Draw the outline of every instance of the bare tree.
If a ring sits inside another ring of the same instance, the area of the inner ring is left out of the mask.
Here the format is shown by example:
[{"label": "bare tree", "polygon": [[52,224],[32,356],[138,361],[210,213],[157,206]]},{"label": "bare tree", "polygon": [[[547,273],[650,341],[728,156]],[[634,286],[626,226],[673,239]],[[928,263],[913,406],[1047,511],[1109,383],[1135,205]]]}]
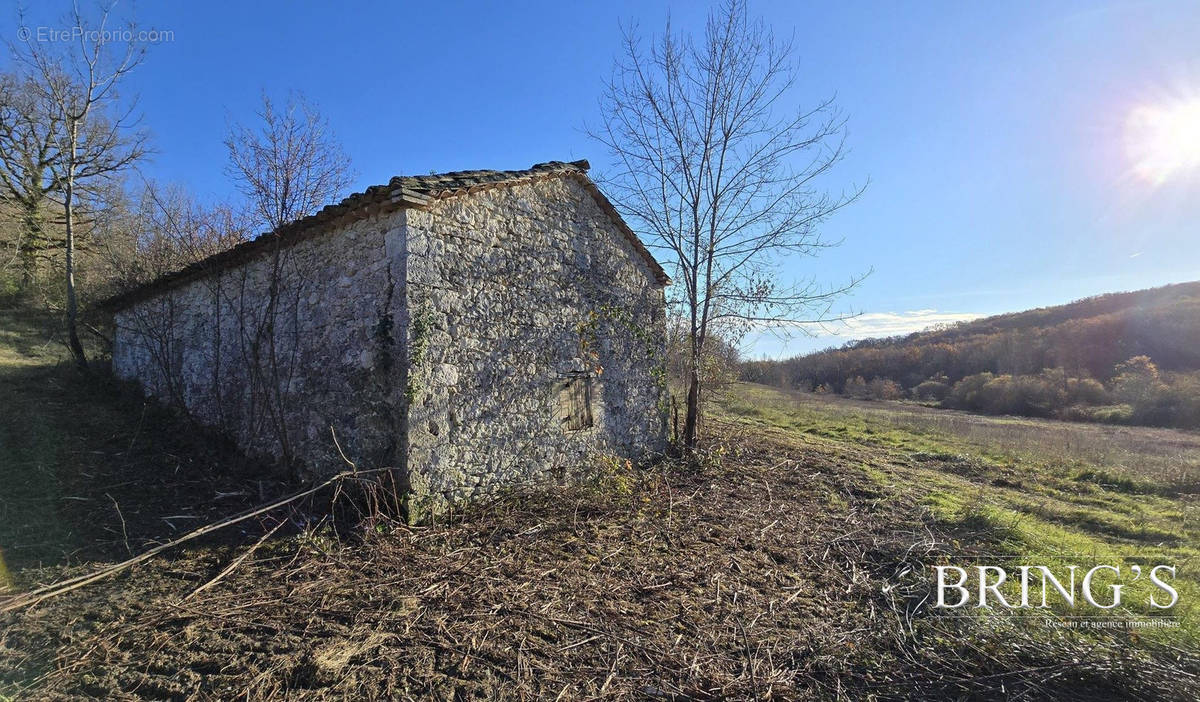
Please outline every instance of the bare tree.
[{"label": "bare tree", "polygon": [[[273,231],[336,200],[352,181],[348,158],[319,110],[300,95],[292,92],[281,112],[264,93],[257,128],[233,124],[225,141],[229,156],[227,171],[245,195],[250,216]],[[250,286],[241,270],[242,280],[232,283],[230,306],[237,317],[239,365],[245,371],[250,401],[247,424],[252,432],[270,436],[277,443],[282,462],[298,469],[293,453],[295,427],[288,422],[294,400],[288,390],[296,372],[301,330],[299,314],[310,276],[276,237],[270,253],[266,301],[248,293]]]},{"label": "bare tree", "polygon": [[682,288],[678,300],[687,323],[688,369],[686,416],[682,439],[687,449],[695,448],[701,409],[702,367],[712,332],[720,327],[789,328],[836,319],[830,304],[862,278],[828,289],[811,278],[788,284],[780,281],[778,264],[787,255],[811,256],[836,243],[823,239],[817,225],[861,195],[861,187],[833,196],[816,189],[816,184],[844,155],[844,121],[830,98],[811,108],[793,109],[790,100],[797,73],[792,43],[777,40],[763,22],[750,20],[744,0],[727,0],[708,17],[705,33],[699,41],[673,33],[670,26],[646,48],[633,30],[625,32],[623,50],[602,98],[603,124],[589,132],[612,152],[618,169],[603,180],[616,205],[649,240],[649,244],[666,255]]},{"label": "bare tree", "polygon": [[139,190],[126,192],[121,200],[110,203],[95,223],[96,244],[94,248],[116,292],[128,290],[207,258],[247,240],[251,231],[240,209],[224,203],[202,205],[183,185],[159,183],[147,180]]},{"label": "bare tree", "polygon": [[0,74],[0,197],[8,205],[16,223],[12,236],[12,259],[21,265],[21,289],[28,289],[34,278],[39,255],[56,245],[47,231],[46,218],[50,195],[57,187],[51,168],[58,158],[57,143],[61,128],[55,112],[49,110],[30,77],[12,73]]},{"label": "bare tree", "polygon": [[270,230],[314,212],[343,192],[351,182],[349,159],[332,133],[328,122],[311,103],[298,93],[290,93],[282,110],[278,110],[267,94],[262,95],[262,109],[257,113],[260,123],[256,129],[233,123],[225,140],[229,158],[227,171],[247,198],[250,209]]},{"label": "bare tree", "polygon": [[56,125],[51,138],[56,155],[49,164],[53,182],[61,192],[65,232],[64,246],[68,344],[77,363],[82,369],[88,365],[78,334],[78,304],[75,282],[76,216],[77,198],[92,181],[112,179],[147,154],[147,134],[137,128],[138,119],[133,115],[135,101],[123,101],[118,89],[123,80],[144,58],[144,46],[131,40],[118,41],[114,38],[138,36],[132,25],[121,32],[114,32],[107,26],[114,3],[100,5],[98,18],[91,23],[76,3],[68,19],[78,30],[78,42],[66,43],[27,41],[14,49],[17,60],[23,65],[33,94],[50,123]]}]

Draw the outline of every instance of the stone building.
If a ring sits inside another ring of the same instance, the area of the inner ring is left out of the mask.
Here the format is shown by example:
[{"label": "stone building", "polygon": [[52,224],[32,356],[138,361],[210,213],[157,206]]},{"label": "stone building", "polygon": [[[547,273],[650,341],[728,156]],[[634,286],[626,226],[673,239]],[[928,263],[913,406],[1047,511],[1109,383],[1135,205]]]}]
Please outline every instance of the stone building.
[{"label": "stone building", "polygon": [[667,275],[587,175],[587,161],[544,163],[519,171],[468,171],[392,179],[291,224],[109,300],[116,330],[112,365],[117,376],[139,382],[145,392],[230,435],[249,454],[270,456],[313,477],[345,468],[339,449],[360,467],[396,466],[413,517],[508,486],[568,480],[599,453],[638,459],[665,448],[664,293]]}]

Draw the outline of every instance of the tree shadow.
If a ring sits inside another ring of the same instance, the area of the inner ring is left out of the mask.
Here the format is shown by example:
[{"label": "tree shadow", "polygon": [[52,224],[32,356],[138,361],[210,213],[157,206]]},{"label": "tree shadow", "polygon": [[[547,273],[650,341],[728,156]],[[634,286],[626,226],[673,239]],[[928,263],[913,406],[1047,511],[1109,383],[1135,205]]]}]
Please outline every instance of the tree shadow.
[{"label": "tree shadow", "polygon": [[[64,363],[0,364],[0,511],[0,560],[17,586],[36,576],[34,571],[42,567],[75,565],[83,562],[121,560],[293,489],[272,467],[245,457],[227,439],[159,406],[101,370],[85,374]],[[255,519],[204,538],[210,541],[240,542],[263,533],[268,526]]]}]

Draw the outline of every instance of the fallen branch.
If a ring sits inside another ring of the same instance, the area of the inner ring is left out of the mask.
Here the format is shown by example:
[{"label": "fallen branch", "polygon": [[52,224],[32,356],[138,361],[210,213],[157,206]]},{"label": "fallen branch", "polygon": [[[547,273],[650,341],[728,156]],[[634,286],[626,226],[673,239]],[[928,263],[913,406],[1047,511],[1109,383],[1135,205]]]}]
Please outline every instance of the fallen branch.
[{"label": "fallen branch", "polygon": [[81,325],[89,332],[100,339],[104,343],[105,343],[108,350],[111,351],[114,345],[112,338],[102,332],[94,326],[85,322]]},{"label": "fallen branch", "polygon": [[286,520],[280,520],[278,524],[266,533],[252,546],[232,562],[216,576],[195,589],[181,600],[180,603],[186,601],[203,591],[213,586],[233,571],[259,548],[268,539],[278,531],[280,527],[287,523]]},{"label": "fallen branch", "polygon": [[315,486],[291,494],[267,504],[252,508],[237,515],[196,529],[176,539],[153,548],[137,556],[104,568],[94,573],[79,576],[47,585],[29,592],[15,596],[0,604],[0,614],[31,606],[50,598],[63,594],[124,571],[165,551],[186,542],[271,511],[313,494],[333,484],[348,478],[387,472],[393,468],[379,468],[361,471],[355,470],[341,472]]}]

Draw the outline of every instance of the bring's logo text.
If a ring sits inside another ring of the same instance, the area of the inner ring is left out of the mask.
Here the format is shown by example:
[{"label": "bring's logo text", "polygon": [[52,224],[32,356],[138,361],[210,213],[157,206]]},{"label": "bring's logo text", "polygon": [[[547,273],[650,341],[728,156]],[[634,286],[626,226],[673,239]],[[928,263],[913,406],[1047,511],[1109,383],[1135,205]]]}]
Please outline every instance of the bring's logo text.
[{"label": "bring's logo text", "polygon": [[[1083,571],[1078,565],[1061,568],[1056,572],[1049,567],[1024,565],[1007,568],[993,565],[968,566],[939,565],[933,567],[936,579],[936,608],[955,609],[963,607],[1019,609],[1046,609],[1060,604],[1072,608],[1085,604],[1101,610],[1108,610],[1121,606],[1123,589],[1144,577],[1141,565],[1128,566],[1098,565]],[[1149,606],[1161,610],[1170,609],[1178,602],[1178,592],[1169,582],[1175,580],[1176,568],[1170,565],[1155,565],[1145,574],[1151,587],[1146,595]]]}]

